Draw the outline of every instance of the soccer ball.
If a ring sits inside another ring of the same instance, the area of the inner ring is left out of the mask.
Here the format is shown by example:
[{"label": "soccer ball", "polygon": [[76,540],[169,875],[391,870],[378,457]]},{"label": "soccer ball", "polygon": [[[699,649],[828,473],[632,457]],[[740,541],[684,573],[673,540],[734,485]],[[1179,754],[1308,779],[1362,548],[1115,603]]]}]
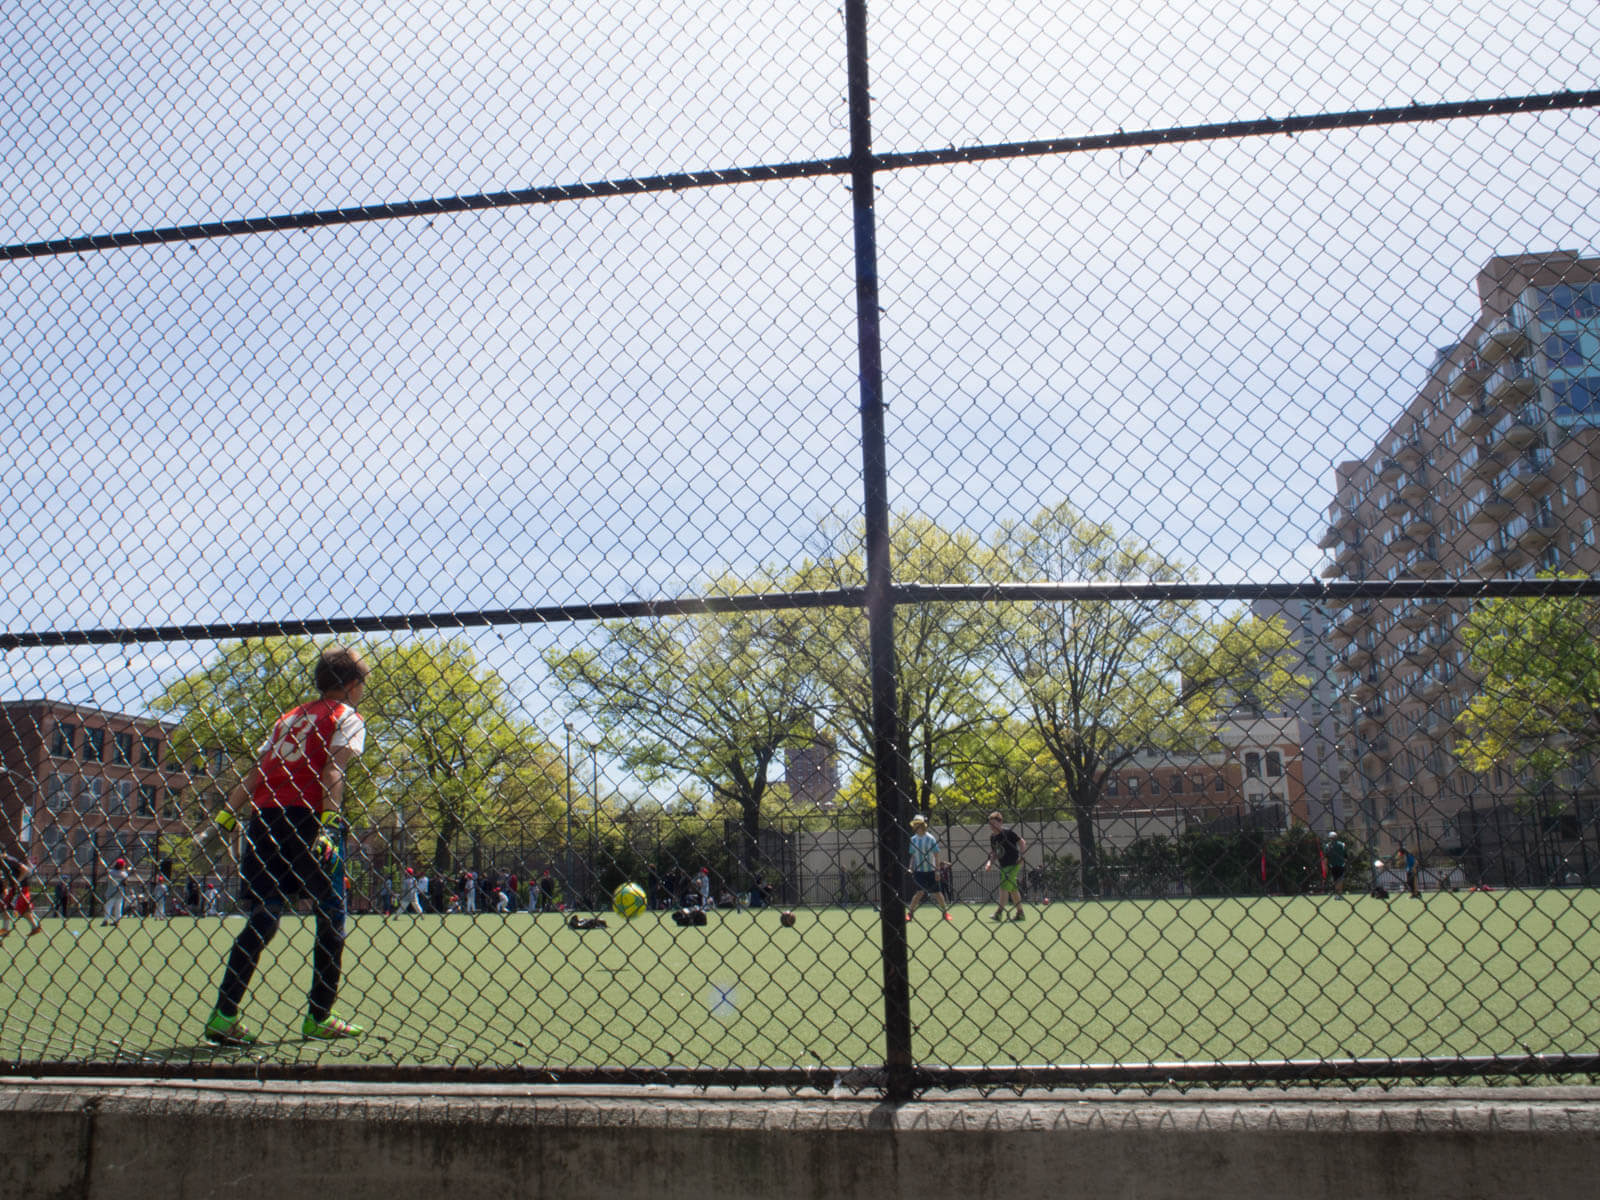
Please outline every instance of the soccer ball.
[{"label": "soccer ball", "polygon": [[611,899],[613,909],[619,916],[630,920],[644,912],[647,906],[646,892],[639,885],[632,883],[625,883],[616,888]]},{"label": "soccer ball", "polygon": [[781,925],[785,927],[793,927],[796,922],[795,914],[791,911],[782,911],[780,918]]}]

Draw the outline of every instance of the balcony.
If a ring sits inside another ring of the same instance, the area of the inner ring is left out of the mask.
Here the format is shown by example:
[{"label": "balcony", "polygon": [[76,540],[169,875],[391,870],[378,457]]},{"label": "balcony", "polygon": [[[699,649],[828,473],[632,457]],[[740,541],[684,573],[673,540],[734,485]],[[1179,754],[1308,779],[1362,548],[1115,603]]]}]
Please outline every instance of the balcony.
[{"label": "balcony", "polygon": [[1514,500],[1525,495],[1543,495],[1554,487],[1555,482],[1551,473],[1552,456],[1548,450],[1536,448],[1519,456],[1495,479],[1500,491],[1507,499]]},{"label": "balcony", "polygon": [[1490,366],[1474,353],[1467,355],[1451,367],[1446,379],[1446,386],[1449,393],[1456,398],[1468,400],[1475,398],[1479,394],[1484,379]]},{"label": "balcony", "polygon": [[1431,488],[1428,474],[1423,471],[1416,471],[1406,475],[1401,482],[1397,494],[1402,501],[1413,506],[1426,502],[1431,494]]},{"label": "balcony", "polygon": [[1353,636],[1356,631],[1368,623],[1373,612],[1374,604],[1369,600],[1351,602],[1340,614],[1335,624],[1336,630],[1347,638]]},{"label": "balcony", "polygon": [[1496,570],[1508,572],[1524,565],[1530,560],[1530,553],[1522,546],[1519,535],[1519,540],[1503,542],[1489,547],[1489,561]]},{"label": "balcony", "polygon": [[1541,514],[1530,519],[1529,526],[1516,538],[1516,548],[1531,558],[1546,546],[1556,534],[1559,527],[1553,516],[1546,514]]},{"label": "balcony", "polygon": [[1398,624],[1403,628],[1414,631],[1423,628],[1434,619],[1436,602],[1426,602],[1411,600],[1398,614]]},{"label": "balcony", "polygon": [[1422,552],[1400,569],[1400,579],[1436,579],[1445,572],[1445,566],[1435,550],[1422,550]]},{"label": "balcony", "polygon": [[1364,737],[1370,737],[1383,732],[1386,718],[1382,703],[1376,701],[1357,710],[1355,723],[1358,731]]},{"label": "balcony", "polygon": [[1522,358],[1508,358],[1498,365],[1485,381],[1484,392],[1486,401],[1504,406],[1519,404],[1533,397],[1536,386],[1536,380],[1529,360]]},{"label": "balcony", "polygon": [[1402,469],[1408,472],[1414,472],[1425,463],[1426,457],[1419,439],[1413,438],[1405,441],[1395,450],[1395,457]]},{"label": "balcony", "polygon": [[1494,529],[1499,527],[1501,523],[1515,511],[1515,507],[1510,498],[1497,491],[1489,491],[1469,518],[1468,524],[1473,527]]},{"label": "balcony", "polygon": [[1379,677],[1376,672],[1370,671],[1355,680],[1351,692],[1352,697],[1359,703],[1363,703],[1377,695],[1379,688]]},{"label": "balcony", "polygon": [[1474,403],[1461,416],[1459,426],[1461,433],[1468,437],[1476,437],[1486,432],[1492,425],[1493,421],[1499,410],[1499,406],[1492,403],[1480,401]]},{"label": "balcony", "polygon": [[1377,477],[1382,484],[1396,484],[1403,476],[1404,470],[1398,459],[1390,457],[1380,461],[1377,472]]},{"label": "balcony", "polygon": [[1431,672],[1424,676],[1417,690],[1417,694],[1422,700],[1430,701],[1441,695],[1444,689],[1444,683],[1437,673]]},{"label": "balcony", "polygon": [[1362,667],[1366,666],[1372,659],[1372,652],[1370,648],[1357,643],[1349,646],[1341,656],[1341,666],[1352,674],[1358,674]]},{"label": "balcony", "polygon": [[1538,443],[1543,420],[1542,415],[1536,406],[1528,405],[1515,411],[1503,414],[1493,425],[1487,438],[1489,453],[1497,455],[1521,451]]},{"label": "balcony", "polygon": [[1479,357],[1490,363],[1497,363],[1508,356],[1524,355],[1528,353],[1529,343],[1527,333],[1521,322],[1502,317],[1482,335],[1478,344]]},{"label": "balcony", "polygon": [[1431,513],[1426,509],[1419,509],[1410,512],[1401,519],[1401,529],[1403,534],[1417,544],[1422,544],[1430,534],[1437,532],[1437,525]]}]

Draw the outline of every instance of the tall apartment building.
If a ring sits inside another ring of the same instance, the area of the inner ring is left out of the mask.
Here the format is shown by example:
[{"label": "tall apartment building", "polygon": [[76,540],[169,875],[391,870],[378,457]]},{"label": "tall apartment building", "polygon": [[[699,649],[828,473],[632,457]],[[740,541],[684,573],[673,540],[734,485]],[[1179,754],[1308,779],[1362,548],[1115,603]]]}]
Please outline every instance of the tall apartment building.
[{"label": "tall apartment building", "polygon": [[1298,599],[1254,601],[1251,613],[1260,620],[1281,619],[1298,653],[1298,661],[1289,669],[1309,682],[1306,696],[1288,711],[1297,721],[1307,820],[1310,828],[1322,832],[1344,828],[1350,817],[1344,801],[1350,767],[1344,756],[1340,730],[1340,679],[1328,644],[1333,618],[1328,605],[1320,601]]},{"label": "tall apartment building", "polygon": [[[1476,279],[1481,312],[1459,342],[1438,351],[1426,381],[1364,458],[1338,463],[1322,547],[1332,552],[1322,576],[1355,580],[1531,577],[1548,568],[1593,575],[1600,567],[1596,530],[1600,500],[1592,485],[1600,475],[1600,259],[1557,251],[1491,259]],[[1340,796],[1352,823],[1383,845],[1390,840],[1419,844],[1427,857],[1495,857],[1485,831],[1527,824],[1523,787],[1504,772],[1467,773],[1453,754],[1452,722],[1471,693],[1458,632],[1468,601],[1359,600],[1335,609],[1329,638],[1344,683],[1341,740],[1352,767]],[[1505,845],[1547,838],[1548,820],[1538,829],[1512,828]],[[1570,800],[1591,786],[1585,765],[1564,781]],[[1539,851],[1544,858],[1594,849],[1580,842]],[[1530,863],[1527,882],[1543,881]]]}]

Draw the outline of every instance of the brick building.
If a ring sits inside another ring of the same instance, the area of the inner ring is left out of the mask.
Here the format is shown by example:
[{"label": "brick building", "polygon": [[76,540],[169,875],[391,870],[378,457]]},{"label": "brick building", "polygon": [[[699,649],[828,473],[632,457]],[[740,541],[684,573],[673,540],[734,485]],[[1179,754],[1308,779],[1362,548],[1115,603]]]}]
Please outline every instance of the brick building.
[{"label": "brick building", "polygon": [[108,863],[121,856],[141,875],[153,872],[173,840],[188,833],[178,809],[179,795],[193,787],[205,791],[213,765],[176,762],[169,753],[169,728],[161,722],[51,700],[23,700],[0,705],[0,840],[32,861],[46,882],[61,878],[91,883],[99,879]]}]

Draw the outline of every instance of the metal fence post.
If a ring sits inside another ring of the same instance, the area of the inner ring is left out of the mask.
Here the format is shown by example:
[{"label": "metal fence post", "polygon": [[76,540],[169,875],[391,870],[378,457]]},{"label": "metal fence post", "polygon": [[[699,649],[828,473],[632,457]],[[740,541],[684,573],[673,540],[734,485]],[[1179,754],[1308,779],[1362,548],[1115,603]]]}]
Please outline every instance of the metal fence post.
[{"label": "metal fence post", "polygon": [[896,694],[892,580],[874,204],[875,186],[871,131],[865,0],[849,0],[845,3],[852,201],[854,224],[867,587],[877,818],[878,891],[884,980],[886,1097],[891,1102],[908,1100],[913,1093],[907,940],[901,882],[905,835],[902,818],[904,787],[903,743]]}]

